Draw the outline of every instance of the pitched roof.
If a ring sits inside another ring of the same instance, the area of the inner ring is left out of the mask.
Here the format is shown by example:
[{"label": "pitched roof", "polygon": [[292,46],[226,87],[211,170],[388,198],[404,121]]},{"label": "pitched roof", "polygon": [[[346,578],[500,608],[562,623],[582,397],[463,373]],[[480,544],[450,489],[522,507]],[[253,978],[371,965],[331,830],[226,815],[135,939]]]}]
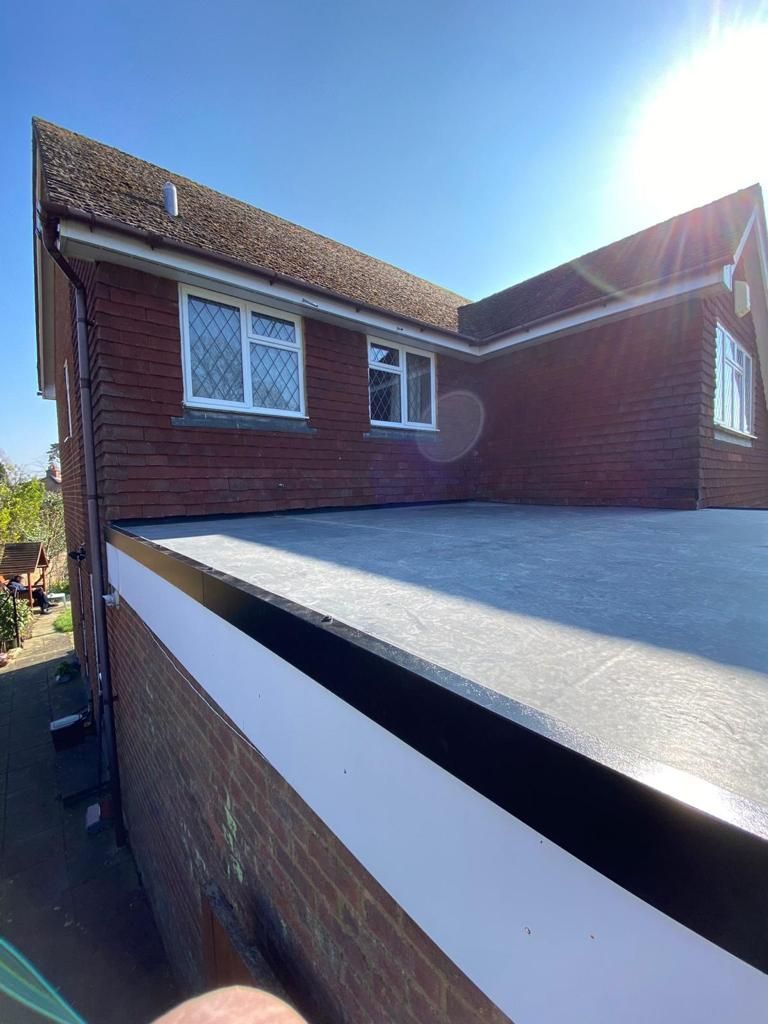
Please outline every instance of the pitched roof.
[{"label": "pitched roof", "polygon": [[487,338],[504,331],[639,287],[718,262],[730,263],[756,204],[762,201],[760,185],[754,185],[701,207],[684,213],[459,309],[460,329],[476,338]]},{"label": "pitched roof", "polygon": [[[189,245],[338,294],[346,298],[449,331],[458,330],[458,307],[469,300],[384,262],[290,222],[128,154],[42,120],[33,119],[35,134],[40,148],[45,200],[88,214],[100,216]],[[177,186],[180,217],[172,218],[164,210],[162,189],[168,180]]]},{"label": "pitched roof", "polygon": [[[79,216],[102,218],[138,232],[161,236],[169,242],[199,249],[202,255],[219,255],[260,271],[267,271],[358,303],[450,332],[458,332],[477,344],[497,334],[721,261],[730,263],[752,212],[763,200],[757,184],[637,233],[476,302],[283,219],[108,146],[42,120],[34,119],[34,132],[39,148],[45,202]],[[162,189],[167,180],[177,185],[180,217],[172,218],[164,210]]]},{"label": "pitched roof", "polygon": [[41,542],[26,542],[0,545],[0,576],[9,577],[17,574],[21,575],[36,572],[38,568],[42,568],[48,566],[48,560]]}]

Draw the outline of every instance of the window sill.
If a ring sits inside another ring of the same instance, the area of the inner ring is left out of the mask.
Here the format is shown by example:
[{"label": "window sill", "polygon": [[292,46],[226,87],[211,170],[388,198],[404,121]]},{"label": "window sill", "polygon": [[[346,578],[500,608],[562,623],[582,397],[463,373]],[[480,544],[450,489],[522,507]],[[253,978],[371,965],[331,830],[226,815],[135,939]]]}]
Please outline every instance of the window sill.
[{"label": "window sill", "polygon": [[715,440],[731,443],[747,447],[751,447],[753,441],[757,439],[757,435],[752,434],[736,430],[719,424],[715,424],[714,429],[714,436]]},{"label": "window sill", "polygon": [[362,435],[365,439],[411,440],[438,441],[439,431],[435,428],[417,428],[405,426],[391,425],[386,427],[372,424],[369,431]]},{"label": "window sill", "polygon": [[316,434],[316,429],[310,426],[305,417],[266,415],[262,414],[213,410],[205,410],[187,407],[181,416],[170,418],[173,427],[214,429],[251,430],[266,432],[284,432],[304,434]]}]

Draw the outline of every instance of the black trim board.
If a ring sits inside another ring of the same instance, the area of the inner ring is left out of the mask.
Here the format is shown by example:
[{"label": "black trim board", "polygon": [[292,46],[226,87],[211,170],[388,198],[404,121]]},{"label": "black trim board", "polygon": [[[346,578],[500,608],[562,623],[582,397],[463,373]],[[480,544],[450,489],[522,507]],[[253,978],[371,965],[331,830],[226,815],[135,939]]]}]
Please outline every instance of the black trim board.
[{"label": "black trim board", "polygon": [[534,710],[337,621],[113,526],[107,528],[107,541],[264,646],[531,828],[652,906],[756,968],[768,973],[768,808],[711,786],[718,815],[707,813],[644,782],[663,766],[595,741]]}]

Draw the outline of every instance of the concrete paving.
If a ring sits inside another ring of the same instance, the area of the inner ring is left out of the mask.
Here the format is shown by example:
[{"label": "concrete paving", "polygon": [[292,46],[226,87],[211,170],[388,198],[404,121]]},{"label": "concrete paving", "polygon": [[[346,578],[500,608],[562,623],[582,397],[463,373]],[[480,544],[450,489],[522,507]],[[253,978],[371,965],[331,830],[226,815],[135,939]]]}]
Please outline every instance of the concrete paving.
[{"label": "concrete paving", "polygon": [[344,622],[486,688],[495,704],[508,697],[629,754],[634,752],[766,804],[768,796],[768,511],[731,510],[681,511],[529,507],[488,503],[461,504],[147,524],[134,531],[166,547]]},{"label": "concrete paving", "polygon": [[[13,663],[0,673],[0,934],[14,944],[90,1024],[146,1024],[179,1000],[150,909],[128,848],[116,848],[111,828],[91,836],[85,832],[85,809],[95,798],[67,799],[98,781],[95,740],[56,755],[49,734],[49,721],[80,709],[84,701],[80,680],[58,685],[54,680],[57,667],[71,652],[71,637],[52,630],[53,615],[35,620],[36,633]],[[0,993],[1,1024],[30,1024],[41,1019]]]}]

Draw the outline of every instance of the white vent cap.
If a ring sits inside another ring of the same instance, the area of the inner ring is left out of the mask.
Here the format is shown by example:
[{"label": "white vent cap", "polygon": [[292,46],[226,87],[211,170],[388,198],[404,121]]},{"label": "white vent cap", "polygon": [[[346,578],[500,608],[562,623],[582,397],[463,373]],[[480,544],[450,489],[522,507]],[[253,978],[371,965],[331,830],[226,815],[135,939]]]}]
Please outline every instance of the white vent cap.
[{"label": "white vent cap", "polygon": [[163,187],[164,206],[165,210],[171,217],[178,217],[178,203],[177,190],[174,184],[167,182]]},{"label": "white vent cap", "polygon": [[734,308],[736,315],[740,318],[745,316],[750,312],[751,308],[750,288],[748,283],[741,280],[734,281]]}]

